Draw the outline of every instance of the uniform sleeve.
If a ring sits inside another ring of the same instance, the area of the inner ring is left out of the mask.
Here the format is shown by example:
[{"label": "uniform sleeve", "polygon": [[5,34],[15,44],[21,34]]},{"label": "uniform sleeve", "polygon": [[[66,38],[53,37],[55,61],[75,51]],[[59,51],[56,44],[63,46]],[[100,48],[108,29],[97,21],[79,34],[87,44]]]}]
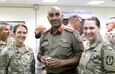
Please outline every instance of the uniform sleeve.
[{"label": "uniform sleeve", "polygon": [[8,68],[10,61],[10,59],[7,53],[7,49],[9,48],[5,47],[1,53],[0,56],[0,74],[5,74],[5,72],[8,72]]},{"label": "uniform sleeve", "polygon": [[84,49],[83,43],[79,33],[76,31],[74,31],[73,34],[73,49],[75,53],[75,55],[80,56],[81,56],[82,53]]},{"label": "uniform sleeve", "polygon": [[31,66],[30,64],[31,68],[30,66],[32,74],[35,74],[35,62],[34,55],[30,56],[32,57]]},{"label": "uniform sleeve", "polygon": [[41,61],[40,58],[43,54],[44,56],[44,51],[42,45],[41,45],[43,42],[44,34],[42,34],[40,40],[39,45],[38,49],[39,47],[39,53],[37,54],[37,58],[40,62]]},{"label": "uniform sleeve", "polygon": [[114,63],[115,59],[115,51],[111,46],[110,44],[106,43],[105,42],[102,50],[102,58],[104,70],[109,73],[110,72],[115,72],[115,61]]}]

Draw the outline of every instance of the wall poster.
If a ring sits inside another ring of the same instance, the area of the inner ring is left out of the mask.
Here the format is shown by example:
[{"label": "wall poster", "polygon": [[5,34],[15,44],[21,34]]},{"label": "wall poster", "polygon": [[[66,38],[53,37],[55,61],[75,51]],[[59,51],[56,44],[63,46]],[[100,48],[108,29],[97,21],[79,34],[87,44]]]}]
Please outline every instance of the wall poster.
[{"label": "wall poster", "polygon": [[[12,32],[14,26],[20,23],[24,23],[25,24],[25,21],[0,21],[0,23],[2,22],[8,23],[12,27],[10,29],[11,31],[10,34],[11,36],[14,36],[12,35],[14,33]],[[0,25],[1,25],[1,24]]]}]

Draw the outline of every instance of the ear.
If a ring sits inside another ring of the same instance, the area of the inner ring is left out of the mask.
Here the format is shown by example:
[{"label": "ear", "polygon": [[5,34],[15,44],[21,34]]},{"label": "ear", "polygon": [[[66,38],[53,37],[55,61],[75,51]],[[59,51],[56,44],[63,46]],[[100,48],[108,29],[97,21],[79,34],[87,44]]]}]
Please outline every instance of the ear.
[{"label": "ear", "polygon": [[61,19],[63,20],[63,15],[61,15]]},{"label": "ear", "polygon": [[47,18],[48,19],[49,19],[48,15]]},{"label": "ear", "polygon": [[63,15],[62,13],[62,17],[63,19]]},{"label": "ear", "polygon": [[101,29],[101,27],[98,28]]},{"label": "ear", "polygon": [[50,16],[47,16],[48,22],[50,18],[48,17]]},{"label": "ear", "polygon": [[115,29],[115,22],[113,25],[113,29]]}]

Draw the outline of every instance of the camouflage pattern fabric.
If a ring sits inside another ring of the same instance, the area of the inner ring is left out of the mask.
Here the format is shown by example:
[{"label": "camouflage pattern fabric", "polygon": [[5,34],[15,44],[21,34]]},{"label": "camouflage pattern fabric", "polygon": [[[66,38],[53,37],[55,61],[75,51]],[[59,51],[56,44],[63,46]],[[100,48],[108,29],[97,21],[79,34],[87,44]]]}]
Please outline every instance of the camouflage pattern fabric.
[{"label": "camouflage pattern fabric", "polygon": [[21,47],[16,46],[14,42],[13,44],[6,47],[1,51],[0,60],[0,74],[34,74],[35,68],[35,64],[34,60],[33,53],[32,49],[31,49],[25,45],[24,45]]},{"label": "camouflage pattern fabric", "polygon": [[[103,58],[104,59],[107,60],[102,56],[106,55],[102,52],[108,50],[109,51],[113,51],[113,49],[110,44],[110,43],[105,41],[100,37],[98,38],[97,39],[94,43],[90,44],[89,43],[89,48],[84,50],[84,52],[83,52],[80,60],[78,69],[79,73],[80,74],[107,74],[107,72],[106,72],[104,67],[106,66],[104,65],[103,64],[103,60],[104,62]],[[107,54],[106,56],[108,56]]]},{"label": "camouflage pattern fabric", "polygon": [[10,37],[9,38],[8,36],[7,41],[2,41],[0,38],[0,53],[2,49],[8,45],[13,43],[14,42],[14,38]]},{"label": "camouflage pattern fabric", "polygon": [[105,38],[107,40],[111,43],[113,48],[115,49],[115,32],[113,33],[109,32],[111,33],[107,32],[109,33],[106,33]]}]

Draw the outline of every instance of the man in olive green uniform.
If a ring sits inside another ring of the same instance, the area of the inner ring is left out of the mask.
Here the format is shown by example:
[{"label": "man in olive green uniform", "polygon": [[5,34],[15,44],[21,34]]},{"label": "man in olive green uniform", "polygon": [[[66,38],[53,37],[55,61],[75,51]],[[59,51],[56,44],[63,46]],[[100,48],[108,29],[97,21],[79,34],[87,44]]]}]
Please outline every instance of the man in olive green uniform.
[{"label": "man in olive green uniform", "polygon": [[1,22],[0,25],[0,53],[2,49],[6,46],[14,42],[14,39],[13,38],[9,36],[10,32],[10,25],[4,22]]},{"label": "man in olive green uniform", "polygon": [[43,33],[41,37],[40,44],[40,52],[38,54],[38,59],[44,64],[45,64],[46,69],[47,73],[48,74],[73,74],[75,73],[75,69],[78,64],[83,48],[84,48],[79,33],[74,30],[71,29],[66,27],[66,29],[62,24],[63,17],[62,12],[60,8],[55,6],[52,6],[48,11],[48,17],[47,17],[49,21],[52,26],[51,28]]}]

